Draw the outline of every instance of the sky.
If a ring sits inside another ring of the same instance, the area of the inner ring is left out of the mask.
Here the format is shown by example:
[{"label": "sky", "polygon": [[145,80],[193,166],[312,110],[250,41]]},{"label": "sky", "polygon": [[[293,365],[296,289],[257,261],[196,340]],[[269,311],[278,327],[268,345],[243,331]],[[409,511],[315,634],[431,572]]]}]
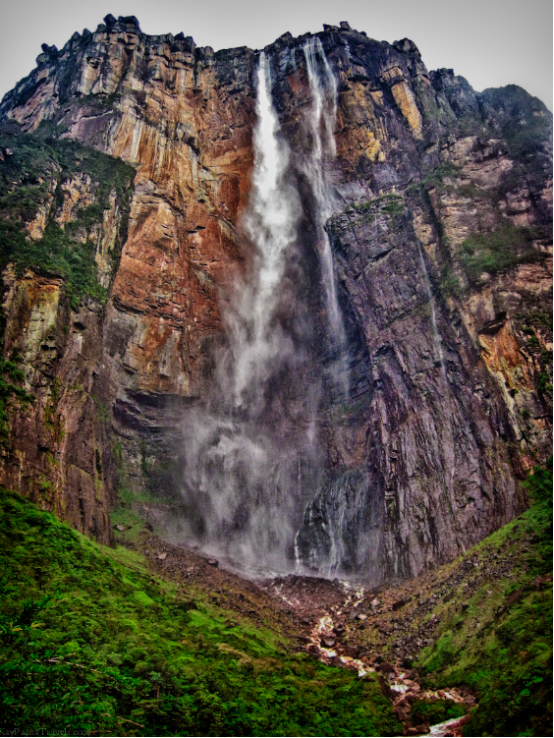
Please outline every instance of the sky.
[{"label": "sky", "polygon": [[193,36],[198,46],[212,46],[215,50],[240,46],[263,48],[288,30],[294,35],[322,30],[322,23],[337,25],[346,19],[355,30],[365,31],[370,38],[392,42],[407,36],[417,44],[428,70],[446,67],[465,77],[476,90],[512,84],[518,84],[540,99],[552,110],[552,54],[553,0],[380,0],[210,0],[97,0],[91,3],[80,0],[0,0],[1,17],[0,38],[0,98],[33,69],[42,43],[54,44],[61,48],[75,31],[94,30],[106,15],[136,15],[145,34],[182,33]]}]

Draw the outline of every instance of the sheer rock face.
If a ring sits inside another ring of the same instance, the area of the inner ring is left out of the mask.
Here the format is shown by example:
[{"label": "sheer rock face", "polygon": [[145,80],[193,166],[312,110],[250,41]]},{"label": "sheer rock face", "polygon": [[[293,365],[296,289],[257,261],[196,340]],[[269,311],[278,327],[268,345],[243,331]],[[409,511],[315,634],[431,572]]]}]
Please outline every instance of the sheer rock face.
[{"label": "sheer rock face", "polygon": [[[550,115],[542,104],[516,87],[477,94],[449,70],[428,73],[414,44],[406,39],[392,45],[372,40],[345,25],[318,34],[338,84],[337,155],[328,172],[336,192],[334,213],[327,225],[350,352],[350,393],[347,399],[322,398],[319,427],[327,458],[317,496],[307,505],[298,538],[300,556],[314,570],[377,582],[385,578],[415,575],[426,566],[450,559],[512,517],[523,500],[516,480],[550,453],[551,371],[551,252],[548,232],[552,205]],[[59,276],[9,270],[4,273],[5,353],[15,348],[22,357],[27,386],[40,399],[31,407],[10,409],[11,442],[2,459],[2,483],[42,501],[84,532],[108,543],[113,539],[107,511],[115,505],[117,485],[163,496],[178,481],[181,410],[201,400],[213,370],[214,348],[224,342],[221,293],[245,267],[239,220],[249,196],[258,53],[245,48],[214,52],[179,34],[153,37],[142,34],[135,19],[108,19],[93,33],[75,34],[60,52],[50,46],[37,58],[38,67],[0,103],[0,119],[34,135],[52,122],[59,134],[127,161],[136,168],[127,237],[119,262],[106,258],[120,226],[115,201],[94,230],[99,278],[110,293],[105,308],[92,301],[71,312]],[[291,172],[301,194],[307,186],[297,163],[307,145],[302,120],[312,103],[301,39],[286,34],[265,50],[271,57],[275,108],[293,153]],[[92,200],[87,177],[76,172],[58,211],[51,191],[27,226],[31,238],[40,238],[50,213],[64,224]],[[304,299],[313,310],[315,335],[324,330],[324,311],[316,274]],[[306,197],[303,232],[309,254],[312,203]],[[49,424],[53,408],[64,433]],[[329,358],[315,352],[314,365]]]}]

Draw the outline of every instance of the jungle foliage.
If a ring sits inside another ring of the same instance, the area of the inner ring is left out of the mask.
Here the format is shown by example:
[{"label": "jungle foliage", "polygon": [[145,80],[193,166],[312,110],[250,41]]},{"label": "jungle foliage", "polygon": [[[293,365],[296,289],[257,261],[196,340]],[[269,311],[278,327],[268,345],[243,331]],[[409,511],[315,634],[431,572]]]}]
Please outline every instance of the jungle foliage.
[{"label": "jungle foliage", "polygon": [[0,729],[30,734],[91,735],[304,736],[360,736],[399,735],[400,726],[393,718],[390,704],[373,678],[359,679],[355,672],[325,666],[303,652],[296,653],[279,633],[255,626],[245,618],[214,604],[205,591],[180,588],[157,579],[147,571],[142,557],[125,549],[112,550],[95,544],[17,494],[0,491]]}]

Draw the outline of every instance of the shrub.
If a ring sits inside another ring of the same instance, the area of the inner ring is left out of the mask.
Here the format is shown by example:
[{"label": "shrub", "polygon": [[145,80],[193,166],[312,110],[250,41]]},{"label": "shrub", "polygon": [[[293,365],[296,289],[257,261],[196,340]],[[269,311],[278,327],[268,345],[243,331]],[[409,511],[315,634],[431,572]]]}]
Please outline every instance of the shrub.
[{"label": "shrub", "polygon": [[538,236],[532,228],[516,227],[504,220],[497,229],[487,234],[477,234],[469,237],[459,246],[458,257],[470,281],[475,282],[484,271],[492,275],[522,262],[533,261],[540,258],[540,254],[533,248],[533,240]]},{"label": "shrub", "polygon": [[17,366],[18,358],[16,355],[10,360],[0,356],[0,445],[6,445],[8,438],[8,417],[7,408],[10,403],[17,401],[23,404],[28,404],[34,402],[35,397],[20,386],[24,379],[24,375],[21,369]]},{"label": "shrub", "polygon": [[425,700],[417,700],[412,707],[410,719],[413,725],[418,725],[424,723],[435,725],[451,719],[463,716],[466,712],[463,706],[450,700],[441,700],[434,702],[429,702]]}]

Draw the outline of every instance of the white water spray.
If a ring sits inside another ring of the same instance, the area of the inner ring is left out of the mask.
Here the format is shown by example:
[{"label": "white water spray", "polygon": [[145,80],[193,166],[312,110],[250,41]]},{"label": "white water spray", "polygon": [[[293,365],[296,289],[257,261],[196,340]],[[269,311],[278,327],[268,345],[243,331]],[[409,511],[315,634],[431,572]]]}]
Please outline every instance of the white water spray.
[{"label": "white water spray", "polygon": [[[324,227],[333,211],[333,199],[329,179],[328,169],[336,155],[336,146],[334,134],[337,110],[337,83],[318,37],[308,39],[303,48],[312,99],[312,104],[308,119],[309,136],[311,140],[310,156],[304,161],[303,170],[312,187],[315,204],[314,218],[315,224],[315,239],[320,261],[330,337],[333,347],[340,354],[340,363],[346,365],[346,339],[343,321],[338,301],[332,254],[329,238]],[[348,392],[348,371],[345,365],[339,368],[343,393]]]},{"label": "white water spray", "polygon": [[241,225],[252,256],[244,279],[239,279],[222,310],[229,346],[216,356],[216,380],[208,405],[188,411],[185,426],[185,469],[183,493],[187,507],[188,538],[196,538],[205,552],[235,560],[243,572],[287,571],[292,555],[303,477],[310,479],[308,485],[317,485],[319,463],[314,420],[319,399],[319,385],[302,381],[304,350],[295,344],[289,321],[281,319],[289,310],[294,317],[294,296],[288,305],[283,293],[288,254],[295,245],[301,208],[297,191],[287,180],[289,149],[283,138],[271,95],[271,72],[269,59],[261,52],[257,77],[257,123],[254,133],[254,170],[249,204]]},{"label": "white water spray", "polygon": [[[240,296],[234,302],[234,310],[226,318],[230,334],[234,363],[234,395],[236,407],[241,406],[248,391],[263,388],[268,371],[268,364],[283,353],[283,336],[270,327],[278,298],[278,289],[283,277],[286,251],[296,239],[296,229],[300,208],[296,192],[285,180],[289,157],[289,148],[280,136],[280,125],[271,99],[271,72],[268,58],[261,52],[257,80],[258,89],[256,110],[258,121],[254,134],[254,167],[252,192],[248,210],[244,219],[244,230],[255,248],[255,253],[248,284],[239,285]],[[249,401],[253,399],[250,392]]]}]

